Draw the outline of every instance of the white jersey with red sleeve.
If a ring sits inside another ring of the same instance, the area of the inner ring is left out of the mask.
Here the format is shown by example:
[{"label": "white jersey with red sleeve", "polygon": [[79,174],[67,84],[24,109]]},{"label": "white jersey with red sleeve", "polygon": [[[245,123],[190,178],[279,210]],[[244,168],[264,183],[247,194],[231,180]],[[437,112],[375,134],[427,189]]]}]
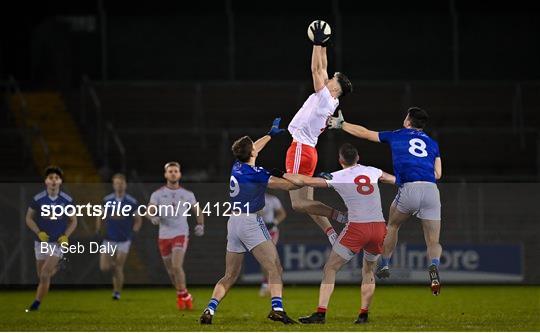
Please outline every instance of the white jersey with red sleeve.
[{"label": "white jersey with red sleeve", "polygon": [[164,186],[152,193],[150,199],[150,203],[158,205],[158,209],[160,221],[159,228],[159,239],[168,239],[183,235],[189,235],[189,227],[187,221],[187,217],[191,212],[191,207],[197,202],[194,193],[183,188],[174,189]]},{"label": "white jersey with red sleeve", "polygon": [[326,86],[317,92],[311,94],[289,124],[288,129],[294,140],[300,143],[315,147],[317,143],[319,135],[325,130],[327,118],[333,114],[339,104],[339,100],[331,95],[329,90]]},{"label": "white jersey with red sleeve", "polygon": [[369,166],[365,166],[358,164],[357,165],[332,173],[333,178],[327,181],[328,186],[335,189],[344,201],[348,211],[348,219],[350,223],[360,223],[381,222],[385,221],[382,211],[381,200],[378,185],[378,181],[382,174],[382,170]]}]

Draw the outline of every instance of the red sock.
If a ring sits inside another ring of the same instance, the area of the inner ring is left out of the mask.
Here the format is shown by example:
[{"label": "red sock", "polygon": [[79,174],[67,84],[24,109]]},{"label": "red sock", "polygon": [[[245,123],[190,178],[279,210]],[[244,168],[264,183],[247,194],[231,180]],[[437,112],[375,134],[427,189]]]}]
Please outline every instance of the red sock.
[{"label": "red sock", "polygon": [[334,233],[336,233],[333,227],[328,227],[325,231],[326,235],[330,235]]},{"label": "red sock", "polygon": [[179,291],[177,291],[177,296],[180,297],[184,298],[185,297],[188,295],[188,291],[187,289],[183,289]]},{"label": "red sock", "polygon": [[326,313],[327,309],[328,308],[324,307],[319,306],[318,308],[317,306],[317,312],[320,313]]},{"label": "red sock", "polygon": [[361,308],[359,312],[361,314],[368,313],[368,309],[366,308]]}]

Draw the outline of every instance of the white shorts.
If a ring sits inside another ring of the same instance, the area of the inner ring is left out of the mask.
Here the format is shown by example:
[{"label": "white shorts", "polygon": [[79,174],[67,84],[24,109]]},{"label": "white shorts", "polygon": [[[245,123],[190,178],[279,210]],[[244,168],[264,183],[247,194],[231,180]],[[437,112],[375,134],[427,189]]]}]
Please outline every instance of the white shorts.
[{"label": "white shorts", "polygon": [[441,219],[441,204],[439,191],[435,183],[425,182],[413,182],[411,183],[406,183],[399,187],[397,195],[393,202],[399,211],[405,214],[415,215],[420,219],[440,221]]},{"label": "white shorts", "polygon": [[[105,245],[107,249],[107,254],[113,253],[112,252],[113,245],[114,246],[116,246],[116,252],[129,253],[130,246],[131,244],[131,240],[123,241],[118,242],[105,239],[104,239],[101,245]],[[106,246],[109,245],[111,246]]]},{"label": "white shorts", "polygon": [[[47,257],[54,256],[61,258],[63,257],[63,253],[62,253],[60,244],[56,242],[42,242],[36,241],[34,242],[34,246],[35,256],[36,260],[45,260]],[[47,246],[42,248],[41,244],[47,244]],[[51,251],[51,248],[55,249]]]},{"label": "white shorts", "polygon": [[269,232],[261,216],[257,215],[257,213],[252,213],[248,214],[242,214],[238,216],[231,216],[228,221],[227,228],[227,252],[242,253],[251,250],[258,245],[266,241],[271,239]]}]

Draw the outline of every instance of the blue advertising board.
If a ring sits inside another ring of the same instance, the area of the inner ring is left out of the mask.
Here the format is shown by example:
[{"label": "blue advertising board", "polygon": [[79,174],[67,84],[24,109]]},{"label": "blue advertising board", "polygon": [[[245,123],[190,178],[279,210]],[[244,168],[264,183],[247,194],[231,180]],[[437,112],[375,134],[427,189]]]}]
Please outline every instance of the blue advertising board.
[{"label": "blue advertising board", "polygon": [[[444,244],[440,267],[441,277],[445,282],[470,283],[516,283],[523,281],[523,250],[521,244],[481,244],[477,245],[459,244]],[[320,245],[294,244],[280,244],[278,249],[284,270],[283,279],[285,283],[317,283],[321,281],[323,267],[330,250],[330,246]],[[428,277],[426,271],[429,261],[427,257],[425,245],[400,243],[394,253],[391,266],[393,275],[383,283],[421,283],[426,281]],[[362,256],[358,255],[338,273],[337,281],[355,283],[361,281]],[[259,265],[252,256],[248,256],[246,260],[242,280],[246,282],[258,282],[261,278]]]}]

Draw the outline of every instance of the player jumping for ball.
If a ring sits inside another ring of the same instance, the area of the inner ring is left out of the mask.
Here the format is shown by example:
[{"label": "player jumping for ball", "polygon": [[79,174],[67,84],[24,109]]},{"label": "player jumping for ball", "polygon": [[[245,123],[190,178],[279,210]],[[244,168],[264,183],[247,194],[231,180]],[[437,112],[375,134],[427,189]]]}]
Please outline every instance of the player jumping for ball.
[{"label": "player jumping for ball", "polygon": [[75,229],[77,225],[77,220],[76,216],[68,216],[64,214],[53,219],[49,216],[45,216],[41,213],[45,211],[42,206],[49,206],[51,211],[56,210],[51,207],[57,205],[65,206],[74,204],[72,198],[60,189],[63,182],[63,172],[59,167],[53,166],[48,166],[45,171],[45,183],[46,189],[42,191],[34,196],[26,214],[26,226],[37,235],[34,244],[37,274],[39,281],[35,298],[33,302],[26,311],[34,311],[38,310],[43,299],[48,293],[52,277],[57,273],[59,262],[63,256],[61,245],[67,246],[68,239]]},{"label": "player jumping for ball", "polygon": [[[316,21],[312,27],[313,37],[313,46],[311,62],[311,67],[314,91],[308,98],[289,124],[288,129],[293,139],[286,156],[286,169],[288,173],[312,176],[316,167],[318,157],[316,147],[319,135],[325,130],[327,118],[333,115],[339,103],[339,98],[346,95],[352,91],[352,84],[344,74],[336,72],[332,79],[328,79],[326,47],[330,35],[325,33],[325,24],[320,21]],[[331,243],[335,242],[337,235],[328,218],[331,218],[340,222],[346,222],[346,216],[318,201],[313,201],[313,187],[305,187],[298,190],[290,192],[291,202],[293,209],[299,212],[308,213],[311,217],[327,235]]]},{"label": "player jumping for ball", "polygon": [[399,228],[411,215],[415,215],[421,220],[429,258],[431,259],[428,269],[431,282],[431,290],[434,295],[439,295],[441,286],[438,269],[442,250],[439,240],[441,224],[441,207],[439,191],[435,182],[442,177],[442,164],[438,144],[423,131],[428,121],[428,115],[426,111],[417,107],[410,107],[408,111],[401,130],[377,132],[361,126],[345,122],[340,110],[338,117],[329,117],[328,122],[329,128],[341,129],[357,137],[371,141],[388,143],[391,147],[394,171],[396,178],[396,183],[399,187],[397,195],[390,208],[387,232],[384,242],[384,249],[381,264],[377,272],[378,278],[386,278],[390,276],[389,264],[391,256],[397,244]]},{"label": "player jumping for ball", "polygon": [[317,311],[310,316],[299,318],[300,322],[305,324],[324,323],[326,313],[330,298],[333,292],[337,272],[358,253],[363,250],[362,282],[361,289],[361,305],[356,323],[366,323],[368,319],[368,310],[374,294],[375,288],[374,269],[379,256],[382,252],[383,243],[386,232],[385,220],[382,211],[380,194],[378,186],[379,181],[386,183],[395,184],[395,177],[377,168],[358,164],[359,156],[357,149],[350,144],[345,144],[340,147],[339,154],[339,162],[343,169],[332,173],[328,179],[307,177],[302,175],[286,174],[282,177],[298,185],[303,185],[322,188],[333,188],[341,196],[348,210],[349,221],[335,242],[323,270],[323,277],[320,287],[319,300]]},{"label": "player jumping for ball", "polygon": [[[159,233],[158,246],[165,266],[172,283],[176,290],[177,298],[177,308],[181,310],[193,308],[193,299],[187,288],[185,273],[183,268],[184,260],[188,245],[189,229],[186,212],[190,206],[191,212],[195,215],[197,222],[193,232],[197,236],[203,236],[204,232],[204,216],[199,211],[194,193],[181,187],[179,183],[181,176],[180,163],[172,161],[165,164],[164,169],[164,176],[166,180],[166,185],[152,193],[148,207],[150,213],[151,206],[157,207],[158,216],[149,217],[151,222],[155,225],[159,225]],[[180,210],[175,208],[180,206]],[[166,207],[172,207],[170,210]]]},{"label": "player jumping for ball", "polygon": [[271,296],[271,309],[268,319],[286,324],[291,324],[295,323],[285,312],[282,299],[282,292],[283,286],[281,277],[282,268],[276,247],[273,242],[262,218],[262,211],[265,204],[265,193],[267,188],[284,190],[299,189],[295,185],[288,181],[271,175],[268,171],[255,165],[258,154],[274,136],[285,130],[279,128],[280,118],[276,118],[268,134],[254,142],[247,136],[237,139],[232,146],[232,151],[236,161],[232,166],[230,181],[230,202],[236,212],[231,215],[227,224],[227,232],[226,263],[225,274],[216,284],[211,298],[200,319],[200,324],[210,324],[220,301],[222,300],[240,275],[245,253],[250,252],[268,275],[268,285]]}]

